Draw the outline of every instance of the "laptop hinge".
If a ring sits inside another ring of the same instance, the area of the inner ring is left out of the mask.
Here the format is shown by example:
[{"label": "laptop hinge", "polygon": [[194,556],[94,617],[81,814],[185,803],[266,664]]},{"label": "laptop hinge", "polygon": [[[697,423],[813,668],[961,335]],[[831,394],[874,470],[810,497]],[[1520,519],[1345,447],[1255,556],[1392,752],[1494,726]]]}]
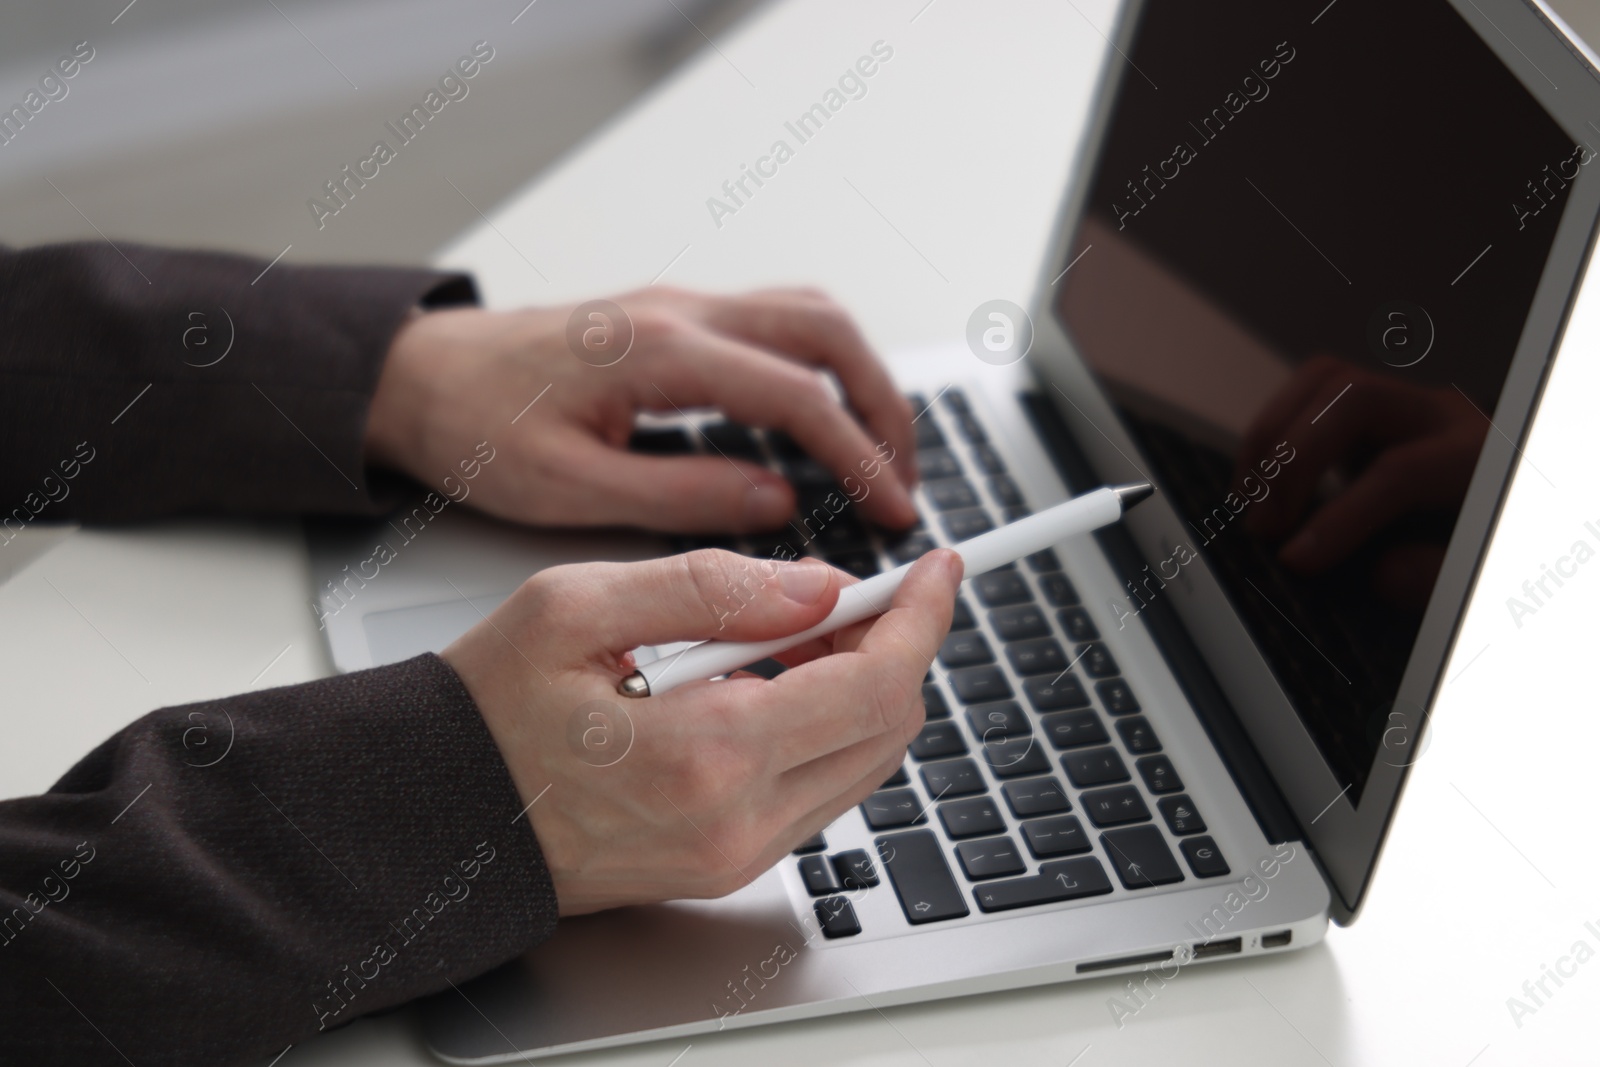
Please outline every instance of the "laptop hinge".
[{"label": "laptop hinge", "polygon": [[[1210,670],[1170,604],[1158,599],[1146,606],[1139,614],[1269,842],[1305,839],[1291,811]],[[1088,491],[1100,484],[1090,465],[1052,403],[1032,389],[1018,396],[1060,475],[1073,493]],[[1119,576],[1138,575],[1147,563],[1132,537],[1121,524],[1112,524],[1094,534]]]}]

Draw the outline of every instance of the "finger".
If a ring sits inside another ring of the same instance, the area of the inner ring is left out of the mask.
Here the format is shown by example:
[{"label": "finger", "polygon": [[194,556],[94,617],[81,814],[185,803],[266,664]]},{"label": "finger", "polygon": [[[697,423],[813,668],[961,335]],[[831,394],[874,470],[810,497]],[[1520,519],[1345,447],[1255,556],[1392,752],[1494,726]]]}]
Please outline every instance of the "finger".
[{"label": "finger", "polygon": [[[916,511],[907,490],[896,477],[882,478],[882,459],[856,420],[837,402],[814,371],[740,342],[706,331],[690,329],[664,341],[655,352],[652,380],[640,384],[635,402],[659,411],[694,406],[716,406],[738,421],[785,430],[813,457],[836,475],[867,517],[888,526],[905,527],[916,521]],[[858,495],[851,487],[865,487]]]},{"label": "finger", "polygon": [[1348,488],[1317,510],[1280,552],[1279,559],[1291,569],[1305,573],[1318,573],[1348,558],[1379,532],[1404,515],[1444,508],[1456,502],[1465,491],[1472,467],[1459,464],[1460,443],[1448,438],[1435,438],[1387,451],[1365,469]]},{"label": "finger", "polygon": [[548,638],[578,648],[587,657],[604,652],[618,654],[638,646],[697,640],[764,641],[799,632],[824,619],[837,601],[840,573],[818,560],[788,562],[747,558],[724,550],[708,549],[636,563],[594,563],[548,569],[533,579],[551,617],[569,619],[572,626],[555,628]]},{"label": "finger", "polygon": [[1363,438],[1370,420],[1367,410],[1375,393],[1371,381],[1353,385],[1336,375],[1327,379],[1281,432],[1287,456],[1269,494],[1254,504],[1251,529],[1262,536],[1272,538],[1285,536],[1304,518],[1327,472],[1342,461],[1353,458],[1356,448]]},{"label": "finger", "polygon": [[779,843],[787,843],[789,847],[822,829],[876,792],[905,760],[904,747],[887,746],[876,740],[865,741],[791,769],[779,777],[774,793],[774,821],[786,822],[791,829],[778,837]]},{"label": "finger", "polygon": [[822,657],[781,674],[756,695],[756,713],[749,716],[750,743],[762,745],[779,768],[791,768],[870,738],[891,734],[903,747],[912,735],[905,732],[913,715],[921,719],[921,682],[948,629],[961,576],[961,558],[944,548],[928,554],[914,565],[894,597],[890,610],[876,620],[856,651]]},{"label": "finger", "polygon": [[571,513],[585,516],[585,525],[636,525],[676,533],[742,533],[769,530],[782,525],[796,510],[795,493],[783,478],[765,467],[718,456],[648,456],[613,448],[590,436],[573,434],[561,450],[582,478],[570,480],[568,496],[578,502]]},{"label": "finger", "polygon": [[893,447],[894,467],[904,485],[915,486],[917,478],[911,407],[845,310],[817,290],[767,290],[716,302],[707,313],[707,322],[719,330],[753,343],[834,371],[851,405],[880,439]]},{"label": "finger", "polygon": [[1323,388],[1330,378],[1337,375],[1349,365],[1331,356],[1321,355],[1304,362],[1254,418],[1242,441],[1237,458],[1238,469],[1243,472],[1268,455],[1290,424],[1297,420],[1301,412]]}]

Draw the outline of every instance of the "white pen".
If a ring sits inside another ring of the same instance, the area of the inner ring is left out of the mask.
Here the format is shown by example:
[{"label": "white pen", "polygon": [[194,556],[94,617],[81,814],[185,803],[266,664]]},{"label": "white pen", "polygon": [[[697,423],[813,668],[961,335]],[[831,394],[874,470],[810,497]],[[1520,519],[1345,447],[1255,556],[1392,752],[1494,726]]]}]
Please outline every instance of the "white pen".
[{"label": "white pen", "polygon": [[[681,684],[715,678],[886,611],[912,564],[908,563],[841,589],[836,606],[823,621],[797,634],[762,642],[705,641],[638,668],[619,683],[618,692],[629,697],[660,695]],[[1149,483],[1134,483],[1097,489],[952,546],[964,561],[964,573],[969,576],[981,574],[1045,549],[1071,536],[1086,533],[1118,521],[1127,510],[1154,493]]]}]

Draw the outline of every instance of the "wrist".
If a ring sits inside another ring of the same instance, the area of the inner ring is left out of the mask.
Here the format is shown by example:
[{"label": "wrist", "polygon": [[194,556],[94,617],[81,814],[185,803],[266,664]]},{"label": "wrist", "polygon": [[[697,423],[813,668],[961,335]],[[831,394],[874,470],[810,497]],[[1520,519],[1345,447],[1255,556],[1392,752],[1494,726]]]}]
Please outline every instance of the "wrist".
[{"label": "wrist", "polygon": [[363,442],[363,455],[367,464],[402,471],[407,471],[408,444],[417,441],[416,413],[421,410],[421,383],[415,371],[419,353],[418,323],[427,314],[419,307],[412,307],[389,344],[369,407]]}]

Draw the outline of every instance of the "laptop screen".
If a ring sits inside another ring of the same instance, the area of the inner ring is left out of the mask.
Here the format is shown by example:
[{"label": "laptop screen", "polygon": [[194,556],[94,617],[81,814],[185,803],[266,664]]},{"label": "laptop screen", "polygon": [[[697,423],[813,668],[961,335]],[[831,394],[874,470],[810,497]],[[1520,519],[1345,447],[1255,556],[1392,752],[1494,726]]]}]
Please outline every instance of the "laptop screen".
[{"label": "laptop screen", "polygon": [[1359,805],[1442,561],[1494,412],[1574,178],[1596,153],[1572,140],[1445,0],[1235,0],[1222,4],[1149,0],[1124,48],[1109,120],[1092,162],[1081,222],[1068,248],[1054,312],[1138,445],[1137,464],[1157,480],[1185,528],[1127,587],[1116,613],[1135,616],[1195,559],[1206,561],[1325,760]]}]

